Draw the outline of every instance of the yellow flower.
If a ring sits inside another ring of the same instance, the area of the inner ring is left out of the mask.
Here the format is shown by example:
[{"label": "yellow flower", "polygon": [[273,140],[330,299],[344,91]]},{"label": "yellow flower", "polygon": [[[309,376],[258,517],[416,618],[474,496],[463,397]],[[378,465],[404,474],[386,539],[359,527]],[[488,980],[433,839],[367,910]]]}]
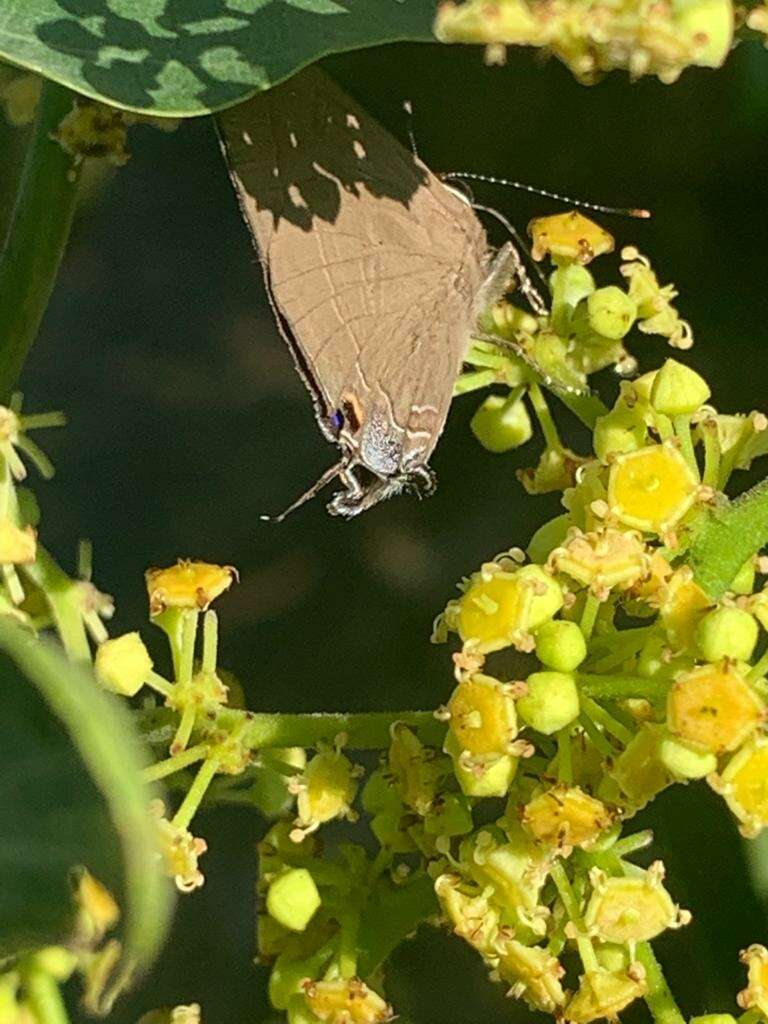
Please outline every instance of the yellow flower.
[{"label": "yellow flower", "polygon": [[668,696],[667,712],[669,731],[685,740],[717,754],[734,750],[741,745],[765,718],[765,708],[759,696],[739,672],[726,662],[721,666],[705,665],[679,675]]},{"label": "yellow flower", "polygon": [[747,743],[730,761],[721,776],[711,776],[708,781],[721,794],[740,823],[740,830],[747,838],[752,838],[768,825],[768,738],[760,736]]},{"label": "yellow flower", "polygon": [[514,699],[510,686],[484,674],[476,674],[470,678],[463,680],[455,689],[448,705],[450,728],[460,749],[481,762],[497,758],[513,752],[513,742],[517,735],[517,718]]},{"label": "yellow flower", "polygon": [[491,563],[473,576],[465,592],[458,602],[456,624],[461,639],[482,653],[489,653],[515,644],[525,646],[531,632],[558,612],[563,604],[562,587],[538,565],[532,564],[514,571],[508,571],[496,563]]},{"label": "yellow flower", "polygon": [[336,1024],[378,1024],[392,1019],[393,1015],[392,1008],[374,991],[358,978],[320,981],[307,981],[304,985],[304,995],[311,1012],[321,1021]]},{"label": "yellow flower", "polygon": [[510,832],[507,841],[501,840],[490,831],[483,830],[463,843],[461,849],[461,863],[486,895],[491,892],[493,901],[504,914],[505,923],[510,924],[510,913],[537,934],[544,934],[546,926],[545,908],[539,907],[539,896],[547,878],[552,856],[533,842],[517,824]]},{"label": "yellow flower", "polygon": [[121,111],[84,98],[78,98],[70,112],[63,118],[53,136],[63,149],[73,157],[76,164],[81,163],[85,157],[104,158],[116,166],[124,165],[128,160],[130,155],[127,150],[127,125]]},{"label": "yellow flower", "polygon": [[565,996],[560,981],[564,973],[563,968],[559,961],[544,948],[537,946],[526,946],[513,938],[505,936],[497,940],[498,970],[500,975],[505,981],[513,983],[508,995],[524,999],[532,1009],[554,1014],[565,1002]]},{"label": "yellow flower", "polygon": [[590,933],[598,937],[601,941],[622,944],[653,939],[667,928],[675,928],[691,920],[688,913],[679,911],[662,883],[664,875],[663,866],[658,860],[640,877],[606,877],[601,871],[594,871],[589,875],[595,889],[585,913],[585,923]]},{"label": "yellow flower", "polygon": [[666,442],[617,455],[611,467],[608,486],[608,503],[611,512],[625,525],[661,535],[675,525],[695,501],[698,484],[684,457],[673,444]]},{"label": "yellow flower", "polygon": [[337,818],[354,818],[351,806],[356,794],[358,769],[339,751],[332,750],[317,753],[308,764],[303,774],[293,787],[297,794],[297,826],[291,834],[292,839],[298,842],[325,823]]},{"label": "yellow flower", "polygon": [[160,849],[167,874],[174,879],[176,886],[181,892],[188,893],[202,886],[205,880],[198,866],[198,859],[207,849],[207,843],[202,838],[196,837],[186,830],[180,828],[164,817],[164,807],[161,801],[155,800],[150,803],[150,812],[156,821]]},{"label": "yellow flower", "polygon": [[153,667],[153,662],[138,632],[130,632],[119,637],[107,640],[97,648],[95,659],[95,670],[97,675],[107,688],[113,692],[126,696],[134,696],[142,686]]},{"label": "yellow flower", "polygon": [[435,892],[445,915],[453,927],[454,933],[485,955],[490,956],[494,951],[493,943],[499,931],[499,913],[489,902],[488,893],[484,891],[479,894],[468,894],[463,891],[461,877],[453,874],[441,874],[435,881]]},{"label": "yellow flower", "polygon": [[438,781],[445,771],[436,760],[434,750],[423,746],[415,734],[402,723],[395,723],[391,731],[392,739],[389,750],[388,758],[390,770],[395,779],[398,791],[404,803],[422,816],[427,814],[437,793]]},{"label": "yellow flower", "polygon": [[0,518],[0,564],[30,564],[34,562],[36,557],[36,531],[29,525],[22,528],[17,527],[8,517]]},{"label": "yellow flower", "polygon": [[621,251],[622,258],[629,261],[620,266],[621,273],[629,280],[629,294],[637,304],[640,320],[639,329],[645,333],[654,333],[666,337],[673,348],[688,349],[694,344],[691,329],[687,321],[681,319],[678,312],[672,305],[672,301],[678,294],[673,284],[661,286],[646,257],[642,256],[635,247],[626,247]]},{"label": "yellow flower", "polygon": [[611,588],[626,589],[648,574],[650,562],[640,535],[633,531],[622,531],[608,527],[587,534],[574,529],[564,545],[555,549],[549,557],[548,566],[553,571],[565,573],[592,590],[597,596],[605,598]]},{"label": "yellow flower", "polygon": [[616,1019],[621,1011],[645,992],[645,985],[643,981],[631,976],[629,972],[598,969],[584,974],[579,988],[565,1009],[563,1015],[566,1020],[578,1024],[585,1024],[603,1018]]},{"label": "yellow flower", "polygon": [[169,607],[205,609],[214,600],[229,588],[233,580],[238,580],[237,571],[231,566],[220,566],[202,562],[180,559],[176,565],[164,569],[152,568],[145,573],[151,615],[157,615]]},{"label": "yellow flower", "polygon": [[577,846],[588,850],[600,835],[612,822],[615,816],[602,802],[590,796],[577,786],[569,787],[561,784],[533,798],[524,808],[522,821],[525,828],[538,841],[566,852]]},{"label": "yellow flower", "polygon": [[748,986],[738,994],[737,1001],[740,1007],[745,1010],[757,1008],[764,1019],[768,1014],[768,950],[761,945],[753,944],[740,954],[741,961],[748,967]]},{"label": "yellow flower", "polygon": [[532,242],[531,254],[535,260],[541,260],[545,255],[550,254],[557,259],[587,264],[597,256],[612,251],[615,244],[613,237],[600,226],[579,212],[571,211],[566,213],[533,219],[530,223],[528,229]]},{"label": "yellow flower", "polygon": [[110,891],[83,867],[77,874],[74,896],[78,909],[76,928],[76,937],[79,945],[96,946],[104,936],[116,923],[120,916],[120,909]]},{"label": "yellow flower", "polygon": [[673,781],[671,776],[660,759],[659,754],[660,745],[666,734],[664,727],[653,723],[644,723],[616,761],[610,774],[617,784],[633,810],[641,809]]},{"label": "yellow flower", "polygon": [[702,616],[711,606],[712,602],[694,580],[692,571],[689,566],[682,566],[674,571],[666,584],[662,584],[659,589],[660,603],[659,607],[661,621],[666,631],[670,644],[679,651],[690,648],[694,645],[696,628]]}]

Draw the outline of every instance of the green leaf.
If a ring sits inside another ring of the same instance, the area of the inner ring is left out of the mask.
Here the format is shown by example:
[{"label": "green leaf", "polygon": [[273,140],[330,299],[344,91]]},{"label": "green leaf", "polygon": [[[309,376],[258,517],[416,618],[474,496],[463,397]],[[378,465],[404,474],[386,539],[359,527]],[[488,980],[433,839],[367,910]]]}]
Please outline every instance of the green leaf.
[{"label": "green leaf", "polygon": [[98,686],[89,669],[69,662],[56,644],[38,639],[8,618],[0,618],[0,685],[3,729],[0,757],[0,956],[62,941],[72,931],[73,905],[69,880],[71,868],[83,864],[116,895],[122,911],[123,957],[104,993],[106,1007],[132,973],[146,970],[157,954],[168,930],[173,904],[171,885],[161,874],[155,834],[146,806],[153,793],[140,781],[140,770],[147,760],[126,707]]},{"label": "green leaf", "polygon": [[746,561],[768,544],[768,480],[764,480],[734,500],[720,507],[716,506],[707,514],[702,523],[697,529],[688,554],[688,559],[698,583],[711,598],[718,599],[727,590]]},{"label": "green leaf", "polygon": [[0,0],[0,57],[37,72],[83,94],[126,109],[159,116],[184,117],[206,114],[233,104],[282,81],[302,67],[326,55],[396,41],[431,41],[434,0],[108,0]]},{"label": "green leaf", "polygon": [[386,877],[381,878],[366,904],[362,918],[358,937],[359,955],[359,972],[362,977],[367,977],[388,958],[397,946],[423,922],[438,913],[439,909],[434,889],[434,881],[422,872],[397,885]]}]

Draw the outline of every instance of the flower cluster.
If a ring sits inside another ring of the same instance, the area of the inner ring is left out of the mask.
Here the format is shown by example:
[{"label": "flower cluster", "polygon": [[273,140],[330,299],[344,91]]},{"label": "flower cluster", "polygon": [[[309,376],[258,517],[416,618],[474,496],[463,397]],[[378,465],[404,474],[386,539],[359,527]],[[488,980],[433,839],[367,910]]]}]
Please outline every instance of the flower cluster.
[{"label": "flower cluster", "polygon": [[[608,4],[590,0],[466,0],[462,3],[446,0],[439,6],[434,31],[443,42],[483,43],[489,63],[503,63],[508,44],[543,47],[564,62],[581,82],[593,83],[603,73],[617,68],[626,69],[634,77],[649,74],[657,76],[662,82],[671,83],[689,66],[718,67],[723,63],[732,45],[735,11],[730,0],[702,0],[688,4],[677,0],[661,3],[650,0],[614,0]],[[759,19],[749,26],[762,32]]]}]

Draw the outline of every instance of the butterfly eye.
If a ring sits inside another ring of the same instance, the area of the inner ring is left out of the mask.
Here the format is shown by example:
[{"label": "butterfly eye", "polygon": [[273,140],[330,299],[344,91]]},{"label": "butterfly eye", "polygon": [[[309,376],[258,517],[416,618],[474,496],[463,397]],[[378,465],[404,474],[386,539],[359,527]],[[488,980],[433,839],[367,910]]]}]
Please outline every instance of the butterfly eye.
[{"label": "butterfly eye", "polygon": [[344,424],[344,414],[339,408],[333,412],[330,418],[330,424],[332,429],[337,432],[340,431]]}]

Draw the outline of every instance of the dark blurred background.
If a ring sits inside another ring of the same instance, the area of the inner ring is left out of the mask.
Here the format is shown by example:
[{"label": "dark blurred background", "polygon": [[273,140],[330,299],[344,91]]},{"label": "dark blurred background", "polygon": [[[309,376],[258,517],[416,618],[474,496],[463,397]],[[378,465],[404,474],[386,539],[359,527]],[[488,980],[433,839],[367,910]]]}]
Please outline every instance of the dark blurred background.
[{"label": "dark blurred background", "polygon": [[[318,500],[279,526],[260,523],[258,514],[281,509],[328,465],[335,454],[316,431],[310,400],[272,323],[251,245],[233,196],[210,119],[197,119],[168,134],[144,127],[132,130],[131,162],[104,182],[81,210],[50,308],[22,381],[27,411],[63,408],[71,425],[40,438],[59,469],[54,482],[35,485],[43,509],[42,540],[71,569],[79,537],[93,540],[96,581],[117,599],[116,631],[148,626],[142,571],[187,556],[237,565],[243,582],[221,601],[222,662],[240,676],[252,709],[298,710],[433,707],[451,690],[449,652],[429,644],[430,624],[462,576],[506,546],[525,543],[537,525],[557,511],[556,498],[524,498],[513,471],[535,460],[534,444],[509,456],[493,456],[476,445],[467,426],[478,396],[457,400],[434,461],[440,488],[429,501],[397,498],[350,522],[331,520]],[[696,344],[689,361],[712,380],[714,399],[724,412],[766,407],[768,206],[768,54],[754,43],[740,47],[721,72],[690,70],[672,87],[614,76],[593,88],[580,87],[560,65],[514,51],[503,69],[483,67],[481,49],[398,44],[326,61],[328,69],[402,139],[407,131],[401,101],[411,99],[419,153],[435,170],[465,169],[516,178],[586,199],[653,209],[650,223],[602,218],[621,244],[636,243],[680,289],[679,307],[694,326]],[[741,981],[737,950],[768,935],[761,895],[764,866],[754,846],[752,875],[723,803],[701,786],[667,792],[639,824],[654,824],[675,897],[694,910],[695,925],[658,943],[687,1013],[730,1009]],[[169,949],[145,987],[115,1010],[115,1024],[130,1024],[152,1006],[200,1001],[206,1024],[239,1024],[268,1017],[263,970],[253,968],[254,843],[265,827],[255,812],[216,810],[199,816],[194,830],[209,839],[204,889],[182,899]],[[475,957],[457,941],[427,933],[395,957],[388,991],[404,1019],[427,1024],[472,1024],[530,1017],[486,981]],[[533,215],[557,211],[554,203],[480,185],[476,195],[500,208],[522,229]],[[664,346],[641,336],[633,346],[645,369],[664,357]],[[604,284],[615,275],[617,262],[605,257],[595,267]]]}]

